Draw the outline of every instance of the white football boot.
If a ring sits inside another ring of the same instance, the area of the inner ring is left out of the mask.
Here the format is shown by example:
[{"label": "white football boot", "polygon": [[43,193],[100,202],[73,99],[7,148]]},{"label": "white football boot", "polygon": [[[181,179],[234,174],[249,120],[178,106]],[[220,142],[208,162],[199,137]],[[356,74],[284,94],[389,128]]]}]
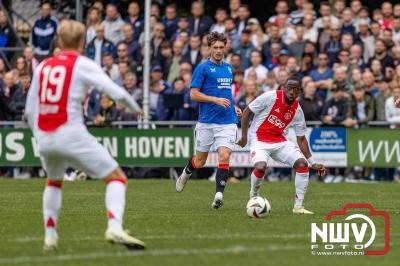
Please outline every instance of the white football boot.
[{"label": "white football boot", "polygon": [[176,183],[176,191],[178,192],[182,192],[188,180],[191,176],[191,174],[187,174],[185,170],[187,169],[185,168],[182,172],[180,176],[177,178]]},{"label": "white football boot", "polygon": [[211,207],[214,209],[218,209],[223,206],[223,194],[221,192],[217,192],[215,195],[214,201],[212,203]]},{"label": "white football boot", "polygon": [[299,207],[294,207],[293,209],[293,213],[296,214],[314,214],[314,213],[305,209],[304,206],[297,206]]},{"label": "white football boot", "polygon": [[125,246],[129,249],[145,249],[145,243],[138,239],[128,234],[128,232],[118,228],[110,228],[106,230],[105,235],[105,239],[110,242],[113,243],[117,244],[121,244]]},{"label": "white football boot", "polygon": [[58,237],[55,233],[55,235],[47,235],[45,236],[43,250],[45,251],[49,251],[56,250],[58,246]]}]

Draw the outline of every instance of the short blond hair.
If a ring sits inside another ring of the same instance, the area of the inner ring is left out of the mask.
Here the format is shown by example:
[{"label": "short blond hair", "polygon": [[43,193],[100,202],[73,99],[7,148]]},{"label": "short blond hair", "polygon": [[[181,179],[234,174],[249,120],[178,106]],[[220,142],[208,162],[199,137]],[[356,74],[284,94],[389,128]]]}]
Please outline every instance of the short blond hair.
[{"label": "short blond hair", "polygon": [[59,45],[63,48],[79,48],[81,43],[84,39],[85,33],[85,27],[81,22],[73,20],[63,20],[58,28],[57,33],[58,37],[57,35]]}]

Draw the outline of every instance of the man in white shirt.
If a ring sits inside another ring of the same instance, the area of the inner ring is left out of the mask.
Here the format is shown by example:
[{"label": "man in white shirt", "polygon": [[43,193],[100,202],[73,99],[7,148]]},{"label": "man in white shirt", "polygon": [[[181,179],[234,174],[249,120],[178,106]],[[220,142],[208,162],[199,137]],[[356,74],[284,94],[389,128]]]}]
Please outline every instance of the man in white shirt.
[{"label": "man in white shirt", "polygon": [[244,78],[247,79],[251,71],[255,71],[257,76],[257,83],[261,84],[262,83],[263,83],[267,75],[268,71],[268,69],[264,66],[261,64],[262,60],[262,55],[260,51],[255,50],[253,51],[252,51],[250,56],[251,66],[245,70]]},{"label": "man in white shirt", "polygon": [[114,45],[115,45],[124,39],[122,29],[125,23],[121,18],[116,6],[113,4],[108,4],[106,10],[106,17],[104,21],[103,20],[102,25],[104,25],[105,31],[105,37],[114,43]]},{"label": "man in white shirt", "polygon": [[109,53],[105,53],[103,56],[103,69],[109,77],[113,80],[116,80],[121,77],[120,76],[118,65],[114,63],[114,60],[111,54]]}]

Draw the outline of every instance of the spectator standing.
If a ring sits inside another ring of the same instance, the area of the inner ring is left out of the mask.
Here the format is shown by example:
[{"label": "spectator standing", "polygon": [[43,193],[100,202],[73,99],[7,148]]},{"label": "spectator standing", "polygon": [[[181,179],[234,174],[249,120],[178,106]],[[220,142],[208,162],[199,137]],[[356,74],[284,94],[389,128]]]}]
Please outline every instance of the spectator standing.
[{"label": "spectator standing", "polygon": [[288,49],[290,56],[292,56],[296,57],[296,59],[300,61],[300,60],[303,55],[305,45],[304,34],[304,27],[301,25],[297,25],[296,28],[295,33],[296,31],[296,37],[294,41],[290,44],[288,45]]},{"label": "spectator standing", "polygon": [[87,45],[86,50],[86,56],[90,58],[95,61],[98,65],[102,66],[103,65],[102,61],[103,55],[107,53],[113,55],[111,56],[115,56],[116,52],[116,49],[114,44],[109,40],[104,38],[104,26],[102,25],[96,25],[96,37]]},{"label": "spectator standing", "polygon": [[39,61],[35,58],[34,57],[34,50],[32,46],[26,46],[24,49],[23,55],[26,61],[29,75],[32,76],[36,68],[39,64]]},{"label": "spectator standing", "polygon": [[347,127],[352,127],[363,128],[368,126],[368,122],[372,121],[375,116],[375,99],[371,95],[366,93],[363,86],[356,86],[353,90],[351,98],[349,104],[349,108],[348,108],[345,121],[342,123]]},{"label": "spectator standing", "polygon": [[98,9],[94,7],[91,7],[88,11],[87,15],[86,24],[86,45],[88,45],[96,36],[96,26],[100,24],[101,24],[101,15]]},{"label": "spectator standing", "polygon": [[255,71],[257,76],[257,83],[259,83],[260,84],[264,82],[268,72],[267,68],[261,64],[262,62],[262,57],[261,53],[257,50],[253,50],[250,55],[251,66],[245,70],[244,75],[244,80],[248,79],[248,76],[251,71]]},{"label": "spectator standing", "polygon": [[170,83],[171,83],[178,77],[179,77],[180,64],[183,56],[182,51],[183,53],[183,42],[178,40],[179,41],[175,41],[173,45],[173,55],[172,62],[169,68],[167,81]]},{"label": "spectator standing", "polygon": [[177,9],[175,4],[169,4],[168,6],[167,4],[165,11],[165,15],[162,20],[162,24],[163,23],[165,27],[165,32],[164,30],[165,36],[165,38],[169,41],[178,28],[178,22],[177,13]]},{"label": "spectator standing", "polygon": [[213,21],[210,16],[204,15],[204,6],[203,2],[199,1],[194,1],[191,6],[191,11],[192,17],[189,18],[189,28],[191,33],[193,34],[202,35],[210,30],[211,25],[213,24]]},{"label": "spectator standing", "polygon": [[122,29],[125,23],[121,18],[120,14],[118,12],[117,7],[113,4],[108,4],[106,8],[106,15],[105,20],[101,23],[104,27],[104,34],[105,38],[111,41],[115,45],[117,44],[124,39],[123,32],[122,34]]},{"label": "spectator standing", "polygon": [[22,120],[24,114],[26,101],[27,96],[30,85],[31,78],[28,72],[26,71],[24,72],[20,72],[19,77],[21,81],[21,86],[16,88],[16,90],[12,96],[9,104],[9,108],[12,113],[13,118],[12,119],[16,121]]},{"label": "spectator standing", "polygon": [[246,30],[243,30],[241,35],[240,38],[240,44],[236,51],[237,54],[240,55],[241,61],[240,68],[243,69],[249,68],[251,64],[250,59],[250,55],[254,47],[251,42],[250,35],[251,34],[249,30],[245,29]]},{"label": "spectator standing", "polygon": [[303,88],[303,92],[300,97],[299,102],[300,105],[303,111],[305,118],[306,121],[320,121],[320,119],[324,102],[322,98],[316,94],[316,87],[315,82],[311,81],[308,81]]},{"label": "spectator standing", "polygon": [[133,32],[131,24],[126,23],[123,27],[124,42],[128,47],[128,55],[133,58],[132,59],[138,63],[142,63],[142,56],[141,52],[142,48],[138,42],[133,37]]},{"label": "spectator standing", "polygon": [[311,71],[310,75],[314,82],[315,81],[317,88],[317,95],[318,95],[324,99],[325,99],[327,95],[327,91],[329,88],[332,81],[333,76],[333,72],[332,70],[328,65],[328,57],[327,53],[320,53],[318,56],[318,64],[317,68]]},{"label": "spectator standing", "polygon": [[33,27],[31,37],[31,43],[35,49],[35,53],[40,61],[43,59],[49,54],[50,45],[52,41],[56,34],[58,23],[57,19],[51,15],[51,5],[47,2],[43,2],[41,6],[41,18],[36,21]]},{"label": "spectator standing", "polygon": [[216,22],[211,26],[209,31],[211,32],[215,31],[221,33],[225,33],[225,22],[228,16],[226,9],[222,8],[217,8],[216,12],[214,17]]},{"label": "spectator standing", "polygon": [[363,54],[364,62],[368,62],[369,59],[374,55],[375,51],[375,40],[374,36],[372,36],[369,30],[369,24],[367,20],[365,19],[360,19],[358,23],[359,32],[358,33],[356,38],[356,42],[358,42],[362,44],[364,49],[362,50],[364,50]]},{"label": "spectator standing", "polygon": [[128,8],[128,15],[125,19],[125,22],[131,24],[133,31],[133,36],[134,40],[139,41],[139,38],[144,28],[143,18],[140,13],[140,7],[138,3],[134,1],[133,1],[129,3]]},{"label": "spectator standing", "polygon": [[257,84],[254,80],[246,80],[244,83],[244,92],[242,96],[241,95],[237,101],[237,105],[242,111],[260,94],[259,91]]},{"label": "spectator standing", "polygon": [[387,99],[385,103],[385,117],[387,122],[391,124],[391,128],[399,128],[400,126],[400,108],[397,108],[394,104],[396,100],[400,98],[400,87],[394,87],[396,88],[392,88],[392,92],[391,94],[392,96]]},{"label": "spectator standing", "polygon": [[379,84],[379,92],[375,97],[375,107],[376,119],[374,120],[381,121],[385,121],[386,119],[385,114],[386,100],[391,96],[391,92],[387,82],[383,79]]},{"label": "spectator standing", "polygon": [[249,6],[245,4],[241,4],[238,10],[238,15],[236,23],[237,33],[238,31],[239,36],[241,36],[242,32],[246,29],[249,17],[250,17],[250,13]]},{"label": "spectator standing", "polygon": [[119,72],[118,65],[114,63],[114,60],[111,54],[109,53],[105,53],[103,56],[103,69],[106,73],[112,80],[116,80],[120,78],[120,74]]},{"label": "spectator standing", "polygon": [[201,58],[202,59],[200,50],[201,40],[200,36],[198,35],[193,34],[190,38],[189,44],[189,48],[187,52],[183,55],[183,60],[191,63],[193,69],[201,62]]},{"label": "spectator standing", "polygon": [[[14,30],[10,25],[6,14],[4,10],[0,10],[0,47],[14,47],[16,44],[16,38]],[[0,54],[2,56],[6,56],[9,60],[13,54],[12,52],[4,51],[3,50]]]},{"label": "spectator standing", "polygon": [[152,52],[152,61],[160,61],[162,56],[161,53],[161,45],[164,40],[164,34],[165,28],[164,24],[160,23],[156,23],[153,29],[153,33],[152,38],[150,43]]},{"label": "spectator standing", "polygon": [[314,27],[317,29],[323,28],[322,17],[327,16],[331,17],[330,18],[330,22],[333,24],[337,24],[339,23],[339,19],[332,14],[331,6],[330,5],[328,1],[321,1],[320,3],[320,7],[319,12],[320,10],[321,17],[316,20],[314,24]]}]

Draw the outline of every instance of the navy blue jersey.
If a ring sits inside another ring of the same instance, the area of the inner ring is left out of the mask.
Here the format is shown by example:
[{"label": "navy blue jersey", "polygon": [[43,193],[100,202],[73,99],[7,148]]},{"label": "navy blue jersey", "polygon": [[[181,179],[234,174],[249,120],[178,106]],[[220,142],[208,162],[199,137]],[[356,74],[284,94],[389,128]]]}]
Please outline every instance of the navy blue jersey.
[{"label": "navy blue jersey", "polygon": [[190,88],[196,88],[200,89],[200,92],[206,95],[221,98],[225,98],[229,100],[231,104],[229,109],[211,102],[203,103],[199,103],[199,122],[204,123],[227,124],[235,124],[238,122],[236,113],[234,107],[234,103],[232,95],[233,71],[233,67],[229,64],[222,61],[221,65],[216,64],[209,59],[196,67],[191,81]]}]

